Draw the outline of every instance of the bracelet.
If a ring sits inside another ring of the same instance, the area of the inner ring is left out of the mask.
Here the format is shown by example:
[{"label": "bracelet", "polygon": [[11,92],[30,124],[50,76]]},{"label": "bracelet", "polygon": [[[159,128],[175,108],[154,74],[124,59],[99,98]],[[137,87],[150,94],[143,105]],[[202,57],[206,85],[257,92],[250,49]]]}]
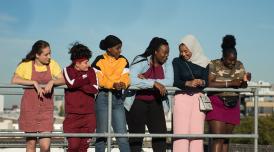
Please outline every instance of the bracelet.
[{"label": "bracelet", "polygon": [[228,83],[229,82],[225,81],[226,89],[228,87]]},{"label": "bracelet", "polygon": [[205,86],[206,84],[205,80],[202,80],[202,86]]}]

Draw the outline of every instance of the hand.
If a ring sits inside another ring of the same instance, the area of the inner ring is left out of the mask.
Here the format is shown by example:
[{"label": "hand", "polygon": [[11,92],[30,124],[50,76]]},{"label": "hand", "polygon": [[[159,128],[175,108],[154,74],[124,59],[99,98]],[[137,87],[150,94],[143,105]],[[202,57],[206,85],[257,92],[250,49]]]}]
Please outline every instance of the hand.
[{"label": "hand", "polygon": [[120,85],[121,89],[126,89],[126,84],[124,82],[120,82]]},{"label": "hand", "polygon": [[122,88],[120,83],[114,83],[113,86],[113,88],[117,90],[121,90]]},{"label": "hand", "polygon": [[142,74],[138,74],[138,78],[143,79],[145,79],[145,76]]},{"label": "hand", "polygon": [[227,87],[240,87],[242,84],[243,80],[235,79],[233,80],[227,83],[230,85]]},{"label": "hand", "polygon": [[46,85],[44,89],[44,93],[46,94],[50,94],[52,90],[53,84],[54,86],[54,81],[52,80],[50,80]]},{"label": "hand", "polygon": [[196,79],[194,80],[198,82],[195,82],[199,85],[197,86],[205,86],[205,81],[201,79]]},{"label": "hand", "polygon": [[40,98],[44,98],[44,91],[39,85],[37,81],[33,81],[33,84],[35,88],[37,91],[38,97]]},{"label": "hand", "polygon": [[249,72],[245,73],[245,74],[243,78],[243,81],[250,81],[251,79],[251,74],[252,73]]},{"label": "hand", "polygon": [[196,87],[201,85],[203,83],[199,80],[201,79],[193,79],[195,80],[187,81],[186,81],[185,85],[189,87]]},{"label": "hand", "polygon": [[164,96],[167,92],[165,86],[160,83],[155,81],[154,86],[156,89],[160,91],[161,96]]}]

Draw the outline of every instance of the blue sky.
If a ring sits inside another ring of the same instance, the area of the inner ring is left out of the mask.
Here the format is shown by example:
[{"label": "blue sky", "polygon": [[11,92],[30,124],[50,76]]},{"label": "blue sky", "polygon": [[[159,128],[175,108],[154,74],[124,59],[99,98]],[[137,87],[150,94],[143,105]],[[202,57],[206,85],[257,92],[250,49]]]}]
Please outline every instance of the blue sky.
[{"label": "blue sky", "polygon": [[228,1],[222,0],[194,1],[178,0],[169,1],[163,0],[117,0],[113,1],[101,0],[50,0],[46,1],[38,0],[10,0],[8,1],[2,1],[0,7],[0,68],[1,74],[0,83],[5,84],[9,83],[11,77],[18,63],[26,54],[30,50],[33,43],[37,40],[42,39],[48,41],[51,45],[52,53],[52,57],[59,62],[62,67],[70,63],[68,53],[69,44],[75,41],[79,41],[87,45],[93,52],[94,57],[103,53],[98,46],[101,39],[110,34],[118,36],[123,42],[123,54],[131,61],[134,56],[143,52],[151,39],[155,36],[163,37],[170,43],[170,60],[178,55],[178,45],[181,38],[187,34],[193,34],[198,38],[203,48],[206,55],[211,59],[219,58],[221,54],[220,46],[222,38],[225,34],[234,34],[237,40],[238,58],[244,63],[246,70],[252,72],[253,80],[262,80],[274,83],[274,45],[274,12],[274,1],[268,0],[257,1],[253,0],[246,1],[232,0]]}]

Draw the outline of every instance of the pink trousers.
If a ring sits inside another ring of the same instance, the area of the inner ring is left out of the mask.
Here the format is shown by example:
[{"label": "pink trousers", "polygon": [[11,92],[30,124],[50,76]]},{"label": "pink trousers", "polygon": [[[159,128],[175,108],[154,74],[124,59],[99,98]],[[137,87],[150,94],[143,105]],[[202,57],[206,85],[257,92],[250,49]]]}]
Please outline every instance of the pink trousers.
[{"label": "pink trousers", "polygon": [[[175,95],[174,107],[173,112],[173,124],[174,134],[203,134],[204,132],[204,126],[205,114],[202,112],[200,112],[199,105],[198,97],[200,96],[200,92],[191,96],[185,94],[181,94]],[[178,139],[174,141],[173,146],[173,152],[203,152],[203,140],[198,139],[194,140],[190,139]]]}]

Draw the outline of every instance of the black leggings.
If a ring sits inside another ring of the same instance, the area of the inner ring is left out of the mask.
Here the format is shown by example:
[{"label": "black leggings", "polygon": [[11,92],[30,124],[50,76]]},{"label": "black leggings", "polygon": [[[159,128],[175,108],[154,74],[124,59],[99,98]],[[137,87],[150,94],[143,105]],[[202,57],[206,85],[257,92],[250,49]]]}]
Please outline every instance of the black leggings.
[{"label": "black leggings", "polygon": [[[126,116],[129,130],[129,133],[145,133],[145,126],[146,124],[149,132],[150,133],[166,133],[167,131],[165,117],[162,104],[161,101],[153,100],[154,101],[149,101],[135,100],[129,112],[126,112]],[[154,152],[166,152],[166,138],[152,138],[152,147]],[[134,137],[129,139],[130,146],[131,148],[131,152],[141,152],[142,145],[143,141],[143,137],[139,138]]]}]

